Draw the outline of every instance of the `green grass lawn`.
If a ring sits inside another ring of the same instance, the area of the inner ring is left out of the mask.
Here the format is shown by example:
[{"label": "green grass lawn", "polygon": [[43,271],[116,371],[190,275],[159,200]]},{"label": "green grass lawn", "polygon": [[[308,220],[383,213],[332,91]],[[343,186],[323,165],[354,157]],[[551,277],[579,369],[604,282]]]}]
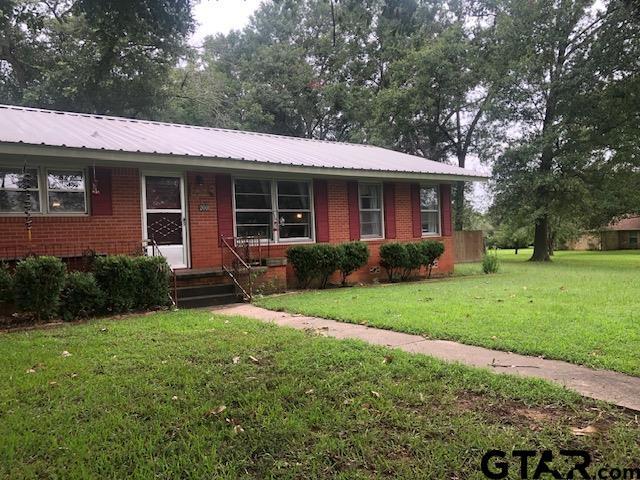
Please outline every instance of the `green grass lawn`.
[{"label": "green grass lawn", "polygon": [[[640,429],[633,415],[583,398],[544,382],[499,375],[351,341],[340,341],[235,317],[229,319],[201,311],[183,311],[0,335],[0,478],[143,478],[387,478],[481,479],[480,458],[486,450],[585,448],[599,465],[636,466],[640,455]],[[596,436],[576,436],[571,428],[596,427]]]},{"label": "green grass lawn", "polygon": [[257,302],[264,307],[358,323],[365,322],[371,326],[421,334],[433,338],[448,339],[486,347],[565,360],[580,364],[640,375],[640,251],[614,252],[557,252],[551,264],[527,263],[531,251],[521,251],[517,256],[511,251],[504,251],[499,253],[502,261],[500,274],[482,275],[478,264],[459,265],[455,276],[450,279],[401,284],[307,292],[300,294],[267,297]]}]

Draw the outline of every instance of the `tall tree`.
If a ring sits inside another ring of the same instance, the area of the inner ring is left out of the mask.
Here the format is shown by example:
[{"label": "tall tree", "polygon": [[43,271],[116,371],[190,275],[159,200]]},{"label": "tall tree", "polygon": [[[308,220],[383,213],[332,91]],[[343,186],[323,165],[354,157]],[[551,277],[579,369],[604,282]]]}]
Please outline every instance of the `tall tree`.
[{"label": "tall tree", "polygon": [[190,0],[143,0],[132,2],[121,0],[4,0],[0,6],[0,95],[5,102],[90,112],[143,116],[150,116],[162,106],[166,91],[166,77],[184,51],[186,39],[193,27]]},{"label": "tall tree", "polygon": [[[620,214],[631,207],[619,194],[627,188],[607,189],[613,176],[621,181],[636,178],[633,155],[622,155],[617,149],[621,144],[615,132],[603,133],[603,122],[585,117],[582,99],[593,98],[630,81],[637,72],[638,27],[622,15],[623,4],[615,0],[605,3],[588,0],[514,0],[505,4],[505,9],[498,19],[497,30],[504,48],[514,53],[518,60],[510,64],[508,81],[500,92],[498,109],[494,111],[501,120],[511,139],[510,149],[496,162],[494,170],[496,181],[496,208],[504,214],[528,219],[535,225],[533,261],[549,261],[554,237],[553,225],[560,221],[571,221],[586,225],[594,219]],[[613,65],[603,71],[602,60],[596,60],[606,49]],[[594,104],[591,112],[606,112],[608,108],[605,101]],[[603,40],[617,30],[616,37],[630,39],[617,43]],[[629,115],[637,118],[637,111]]]}]

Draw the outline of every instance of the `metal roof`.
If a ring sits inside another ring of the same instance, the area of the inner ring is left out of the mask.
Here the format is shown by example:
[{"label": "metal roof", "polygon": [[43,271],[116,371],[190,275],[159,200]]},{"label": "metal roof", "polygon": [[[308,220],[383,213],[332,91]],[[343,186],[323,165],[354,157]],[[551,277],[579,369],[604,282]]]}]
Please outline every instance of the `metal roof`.
[{"label": "metal roof", "polygon": [[269,134],[147,121],[117,117],[56,111],[6,105],[0,105],[0,144],[21,144],[107,151],[201,157],[207,160],[207,165],[215,166],[215,159],[231,159],[291,166],[375,172],[393,172],[426,174],[470,180],[483,180],[488,176],[482,173],[375,146],[298,138]]}]

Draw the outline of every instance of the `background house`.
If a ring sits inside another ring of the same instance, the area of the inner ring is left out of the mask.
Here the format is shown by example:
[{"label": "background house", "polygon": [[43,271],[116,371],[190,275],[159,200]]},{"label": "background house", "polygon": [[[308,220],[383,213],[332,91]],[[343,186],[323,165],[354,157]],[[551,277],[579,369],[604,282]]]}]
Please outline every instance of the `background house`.
[{"label": "background house", "polygon": [[101,254],[141,252],[165,255],[186,289],[196,283],[225,283],[224,268],[241,258],[261,269],[262,279],[280,289],[295,280],[285,260],[286,249],[299,243],[367,241],[372,254],[369,265],[352,275],[354,280],[367,281],[380,277],[378,247],[388,240],[410,241],[431,238],[443,242],[446,248],[436,273],[445,274],[453,270],[454,248],[451,224],[451,184],[455,181],[485,180],[483,174],[378,147],[110,117],[7,106],[0,106],[0,258],[16,259],[32,253],[56,255],[74,261],[88,251]]},{"label": "background house", "polygon": [[607,250],[630,249],[636,249],[640,248],[640,215],[623,219],[616,222],[612,223],[599,231],[586,233],[575,241],[569,243],[568,248],[572,250]]}]

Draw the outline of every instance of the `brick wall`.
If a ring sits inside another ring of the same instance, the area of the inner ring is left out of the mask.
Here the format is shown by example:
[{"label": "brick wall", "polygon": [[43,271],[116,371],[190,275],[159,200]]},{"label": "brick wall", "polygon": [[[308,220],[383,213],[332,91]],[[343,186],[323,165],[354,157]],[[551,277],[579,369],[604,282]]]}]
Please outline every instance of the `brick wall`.
[{"label": "brick wall", "polygon": [[86,247],[107,253],[131,253],[132,249],[140,246],[142,235],[140,200],[140,177],[137,169],[129,168],[114,168],[112,172],[112,202],[113,214],[102,216],[62,216],[32,215],[32,242],[28,243],[24,217],[0,216],[0,256],[9,257],[22,255],[27,252],[64,256],[79,255]]},{"label": "brick wall", "polygon": [[[72,245],[77,254],[86,248],[92,248],[107,253],[130,253],[132,248],[140,244],[142,236],[140,196],[140,172],[135,168],[117,168],[112,170],[112,215],[72,217],[34,216],[30,250],[57,255],[67,255],[62,246]],[[187,172],[186,177],[186,193],[189,222],[189,248],[192,268],[220,267],[222,263],[222,249],[219,242],[216,196],[216,174],[203,172]],[[342,180],[328,180],[327,185],[329,240],[332,244],[349,241],[350,236],[348,215],[347,182]],[[395,183],[395,204],[396,238],[392,241],[407,241],[418,240],[413,238],[411,189],[409,183]],[[0,217],[0,257],[13,250],[25,247],[27,238],[23,217]],[[376,272],[375,268],[379,265],[379,247],[385,240],[367,241],[371,251],[371,257],[368,265],[352,275],[349,280],[365,282],[384,278],[384,272]],[[453,237],[434,237],[445,244],[445,252],[433,274],[439,276],[453,271]],[[286,273],[287,283],[292,286],[295,282],[291,268],[269,267],[273,272],[266,279],[280,281]],[[289,245],[271,245],[269,249],[269,257],[284,257]],[[262,253],[266,257],[266,247]]]}]

